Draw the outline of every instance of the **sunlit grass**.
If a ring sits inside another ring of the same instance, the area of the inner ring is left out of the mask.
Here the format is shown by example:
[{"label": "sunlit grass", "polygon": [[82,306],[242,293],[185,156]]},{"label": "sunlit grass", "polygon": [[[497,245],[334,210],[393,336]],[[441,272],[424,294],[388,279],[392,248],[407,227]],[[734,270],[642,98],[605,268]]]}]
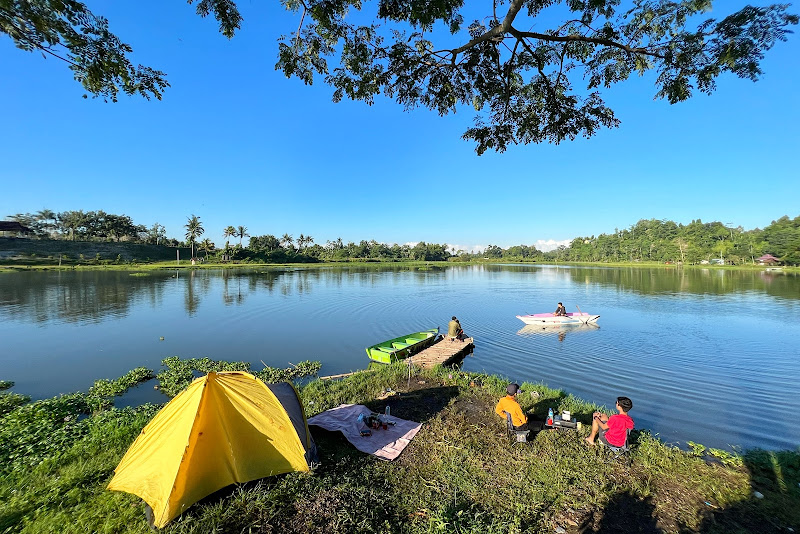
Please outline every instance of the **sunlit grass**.
[{"label": "sunlit grass", "polygon": [[[313,473],[283,475],[224,489],[194,506],[163,529],[179,533],[238,532],[458,532],[491,533],[552,532],[556,524],[572,530],[602,524],[604,509],[626,498],[647,512],[640,520],[653,522],[664,532],[751,532],[761,521],[784,528],[800,524],[800,453],[749,451],[738,457],[741,464],[726,466],[666,445],[645,431],[636,433],[630,459],[615,459],[602,447],[589,448],[583,441],[588,425],[580,431],[542,431],[528,444],[509,444],[503,421],[493,413],[494,403],[503,394],[506,383],[501,377],[445,370],[427,371],[410,376],[402,363],[357,374],[341,380],[314,380],[301,388],[301,398],[309,416],[344,403],[360,403],[379,411],[389,403],[395,416],[411,410],[424,426],[397,461],[385,462],[357,451],[338,434],[314,430],[323,464]],[[16,407],[0,421],[18,437],[1,443],[16,449],[22,469],[6,470],[0,480],[0,532],[148,532],[139,498],[104,489],[124,451],[160,407],[150,405],[134,408],[104,410],[79,420],[70,419],[71,412],[87,409],[78,396],[47,400],[46,411],[33,409],[38,403]],[[586,423],[597,406],[539,384],[523,384],[521,405],[542,417],[549,407],[571,411]],[[58,439],[58,447],[46,446],[50,439]],[[754,489],[764,494],[763,500],[753,497]]]}]

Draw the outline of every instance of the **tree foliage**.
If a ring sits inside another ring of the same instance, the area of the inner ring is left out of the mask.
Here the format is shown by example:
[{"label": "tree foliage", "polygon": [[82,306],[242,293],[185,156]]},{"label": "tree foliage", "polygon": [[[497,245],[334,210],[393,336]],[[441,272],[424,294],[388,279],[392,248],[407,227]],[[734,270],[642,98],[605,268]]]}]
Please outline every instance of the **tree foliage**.
[{"label": "tree foliage", "polygon": [[[654,73],[656,97],[676,103],[690,98],[696,91],[712,93],[718,76],[725,73],[756,81],[762,72],[760,65],[766,52],[785,38],[798,19],[785,3],[761,7],[747,6],[720,20],[699,18],[712,7],[712,0],[546,0],[495,0],[483,3],[460,0],[379,0],[372,5],[356,0],[280,0],[285,8],[298,14],[299,25],[294,33],[279,38],[277,69],[310,85],[319,77],[333,88],[333,101],[349,98],[371,104],[377,95],[384,94],[406,108],[424,107],[445,115],[467,105],[476,111],[474,124],[462,136],[476,143],[479,155],[488,149],[503,151],[515,143],[560,142],[593,135],[601,128],[616,127],[620,122],[601,97],[601,91],[636,74]],[[168,84],[164,73],[141,65],[134,67],[127,57],[133,49],[110,32],[107,21],[76,0],[0,0],[0,27],[22,50],[38,50],[65,60],[89,93],[116,101],[119,92],[159,97]],[[233,0],[199,0],[194,3],[199,16],[214,15],[223,34],[231,38],[243,20]],[[464,13],[478,13],[478,18],[467,23]]]},{"label": "tree foliage", "polygon": [[[279,262],[358,261],[463,261],[477,260],[611,262],[635,262],[639,261],[697,263],[718,258],[729,264],[752,263],[763,254],[772,254],[785,264],[800,265],[800,215],[792,219],[784,215],[763,229],[746,230],[740,226],[715,222],[705,223],[698,219],[686,225],[667,220],[643,219],[628,228],[609,233],[574,238],[569,244],[547,252],[540,251],[535,246],[520,244],[505,249],[491,243],[481,252],[471,253],[450,249],[447,244],[419,242],[412,244],[387,244],[374,240],[345,243],[341,238],[318,245],[310,235],[302,234],[296,239],[286,232],[280,238],[270,234],[250,237],[248,247],[238,244],[219,249],[208,238],[200,243],[199,249],[204,252],[206,259]],[[86,212],[80,210],[57,213],[44,209],[35,214],[17,214],[8,217],[32,229],[38,237],[86,240],[127,241],[178,246],[178,240],[166,238],[164,227],[156,222],[150,230],[142,225],[135,225],[128,216],[108,214],[102,210]],[[194,246],[204,231],[199,217],[192,215],[185,226],[187,246]],[[227,237],[248,237],[247,228],[228,226],[223,235]]]},{"label": "tree foliage", "polygon": [[[445,261],[452,256],[446,244],[438,244],[419,242],[412,246],[407,244],[403,245],[380,243],[374,240],[344,243],[341,238],[327,242],[324,246],[313,243],[313,238],[302,235],[295,240],[287,233],[280,239],[273,235],[251,237],[248,248],[242,252],[245,258],[282,262],[332,261]],[[292,245],[297,242],[297,249]]]},{"label": "tree foliage", "polygon": [[36,236],[44,238],[67,238],[74,240],[145,241],[148,231],[145,226],[135,224],[130,216],[113,214],[100,210],[94,211],[72,210],[56,213],[48,209],[43,209],[35,214],[27,213],[19,213],[8,217],[31,229]]},{"label": "tree foliage", "polygon": [[39,51],[44,55],[54,57],[66,62],[73,73],[74,78],[81,83],[88,93],[116,102],[120,91],[130,95],[138,94],[146,98],[155,97],[160,99],[163,91],[169,85],[163,72],[142,65],[134,66],[128,57],[132,50],[131,46],[123,42],[110,30],[108,20],[101,16],[94,15],[83,3],[73,0],[0,0],[0,32],[7,34],[18,48],[29,51]]},{"label": "tree foliage", "polygon": [[[695,264],[716,259],[728,264],[751,264],[763,254],[772,254],[788,265],[800,265],[800,216],[793,219],[784,216],[763,229],[744,230],[741,226],[735,227],[718,222],[703,223],[699,218],[686,225],[654,219],[641,220],[627,229],[617,230],[610,234],[574,238],[570,244],[549,252],[534,255],[533,259],[559,261],[613,262],[647,261]],[[513,247],[507,251],[500,250],[499,258],[520,257],[510,253]]]}]

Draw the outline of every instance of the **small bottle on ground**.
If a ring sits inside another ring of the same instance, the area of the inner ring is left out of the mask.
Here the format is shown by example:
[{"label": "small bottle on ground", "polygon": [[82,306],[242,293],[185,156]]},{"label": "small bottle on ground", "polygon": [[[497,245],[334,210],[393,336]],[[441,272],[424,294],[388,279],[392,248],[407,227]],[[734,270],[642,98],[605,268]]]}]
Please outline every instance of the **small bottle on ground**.
[{"label": "small bottle on ground", "polygon": [[547,422],[548,425],[553,425],[553,410],[551,407],[548,411],[548,415]]}]

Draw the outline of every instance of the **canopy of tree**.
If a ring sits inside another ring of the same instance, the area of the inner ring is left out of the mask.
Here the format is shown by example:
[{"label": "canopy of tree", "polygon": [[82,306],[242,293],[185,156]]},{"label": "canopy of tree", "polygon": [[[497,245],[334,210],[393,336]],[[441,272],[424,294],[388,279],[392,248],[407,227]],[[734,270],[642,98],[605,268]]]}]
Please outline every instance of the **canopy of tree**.
[{"label": "canopy of tree", "polygon": [[[696,18],[711,9],[712,0],[497,0],[482,2],[458,0],[380,0],[370,5],[354,0],[280,0],[285,8],[298,14],[298,29],[279,39],[277,68],[310,84],[319,76],[334,89],[334,102],[346,97],[371,103],[382,92],[407,108],[422,106],[447,115],[461,106],[472,106],[476,112],[475,123],[462,136],[477,143],[477,153],[490,149],[502,151],[513,143],[554,142],[592,135],[599,129],[620,124],[613,111],[606,106],[599,91],[636,74],[655,71],[655,95],[675,103],[688,99],[694,91],[713,92],[716,78],[725,71],[755,81],[761,73],[760,62],[777,41],[785,40],[790,26],[798,23],[798,16],[787,12],[788,5],[747,6],[721,20]],[[160,98],[168,83],[164,72],[130,62],[131,48],[110,31],[108,21],[76,0],[0,0],[0,31],[9,35],[18,48],[49,54],[67,62],[78,80],[90,94],[115,101],[120,92]],[[243,19],[234,0],[189,0],[200,16],[214,15],[224,36],[232,37]],[[468,23],[463,13],[477,14],[478,18]]]}]

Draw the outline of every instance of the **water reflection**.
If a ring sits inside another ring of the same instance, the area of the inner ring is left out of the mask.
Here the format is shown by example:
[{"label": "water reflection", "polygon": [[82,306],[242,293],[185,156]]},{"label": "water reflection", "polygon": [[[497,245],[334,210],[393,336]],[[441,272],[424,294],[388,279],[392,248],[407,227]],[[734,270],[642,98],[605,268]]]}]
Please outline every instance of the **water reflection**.
[{"label": "water reflection", "polygon": [[[40,398],[71,391],[86,390],[97,377],[114,378],[140,365],[156,369],[164,357],[205,357],[281,367],[306,359],[321,360],[326,375],[363,369],[368,363],[364,347],[404,333],[445,325],[454,314],[476,340],[475,353],[463,363],[465,370],[489,372],[522,381],[542,382],[594,402],[606,403],[622,392],[635,399],[637,424],[657,432],[668,441],[698,441],[710,446],[733,444],[783,449],[800,443],[800,429],[787,423],[764,436],[755,412],[743,413],[737,426],[728,424],[728,414],[740,411],[742,397],[788,414],[800,411],[796,384],[800,363],[796,357],[800,339],[800,277],[788,274],[747,271],[564,267],[535,265],[347,266],[332,267],[149,271],[141,274],[114,270],[14,273],[0,275],[0,378],[15,381],[19,391]],[[557,301],[602,315],[601,325],[520,326],[516,314],[549,311]],[[598,382],[597,369],[615,369]],[[714,419],[694,417],[713,410]]]},{"label": "water reflection", "polygon": [[586,283],[594,283],[622,288],[644,294],[685,293],[702,295],[707,294],[720,295],[733,293],[754,292],[763,292],[771,296],[794,300],[800,299],[797,275],[788,273],[757,271],[746,271],[718,269],[643,268],[596,268],[574,267],[560,271],[568,273],[573,282]]},{"label": "water reflection", "polygon": [[599,324],[593,323],[589,324],[561,325],[549,325],[545,326],[535,325],[526,325],[517,331],[517,335],[529,337],[540,336],[557,336],[559,341],[564,341],[567,335],[583,334],[601,329]]},{"label": "water reflection", "polygon": [[[533,276],[540,281],[565,282],[616,287],[645,295],[672,294],[720,295],[753,292],[789,300],[799,300],[798,277],[791,273],[758,271],[731,271],[715,269],[565,267],[529,265],[492,265],[419,266],[354,266],[294,269],[239,269],[131,272],[121,271],[75,271],[12,273],[0,277],[0,314],[41,323],[56,319],[70,322],[99,321],[106,317],[127,315],[134,301],[141,299],[156,307],[162,303],[166,284],[170,279],[182,289],[184,310],[191,316],[197,313],[204,300],[217,293],[214,284],[221,283],[221,299],[224,306],[242,306],[249,296],[265,289],[270,294],[277,289],[282,296],[311,295],[319,284],[327,288],[353,284],[370,287],[413,283],[423,285],[467,277],[490,281],[510,273]],[[519,335],[534,334],[524,327]]]},{"label": "water reflection", "polygon": [[162,303],[165,283],[169,278],[169,274],[158,272],[146,273],[86,271],[64,272],[53,272],[12,273],[0,276],[0,314],[10,318],[43,323],[53,320],[72,322],[98,322],[109,316],[126,316],[135,301],[140,299],[156,307]]}]

